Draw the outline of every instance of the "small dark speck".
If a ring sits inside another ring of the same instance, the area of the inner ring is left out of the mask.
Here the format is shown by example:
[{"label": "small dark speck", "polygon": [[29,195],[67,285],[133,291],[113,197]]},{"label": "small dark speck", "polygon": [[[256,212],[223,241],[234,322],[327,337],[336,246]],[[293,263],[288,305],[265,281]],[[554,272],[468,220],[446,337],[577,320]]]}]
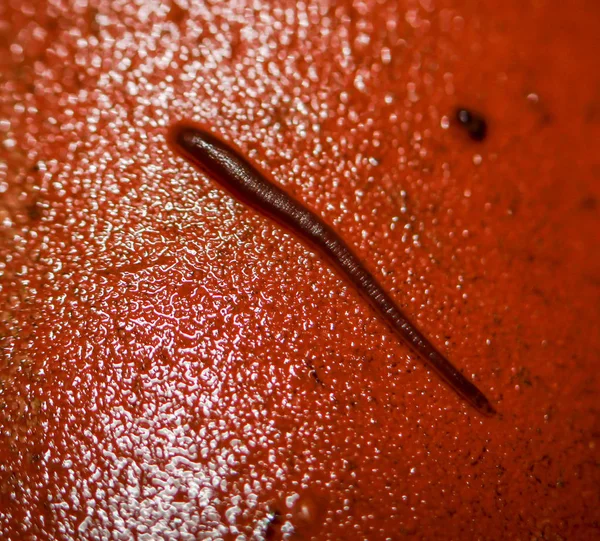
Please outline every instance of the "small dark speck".
[{"label": "small dark speck", "polygon": [[267,521],[268,520],[265,532],[265,539],[273,539],[277,536],[277,532],[279,528],[281,521],[281,514],[276,510],[269,513]]},{"label": "small dark speck", "polygon": [[309,374],[315,381],[318,385],[324,385],[324,383],[319,377],[316,369],[312,363],[313,362],[307,361],[306,360],[306,365],[309,369]]},{"label": "small dark speck", "polygon": [[309,373],[313,378],[318,385],[323,385],[323,381],[319,378],[317,371],[315,369],[311,369]]},{"label": "small dark speck", "polygon": [[460,125],[466,129],[467,133],[472,140],[480,142],[484,140],[487,134],[488,129],[487,127],[487,123],[483,116],[477,113],[464,108],[458,108],[456,111],[456,119]]},{"label": "small dark speck", "polygon": [[33,201],[28,205],[26,206],[26,210],[28,218],[32,221],[36,221],[40,219],[42,215],[42,209],[37,201]]},{"label": "small dark speck", "polygon": [[595,195],[590,195],[582,199],[580,205],[583,210],[594,211],[598,208],[598,200],[593,196]]}]

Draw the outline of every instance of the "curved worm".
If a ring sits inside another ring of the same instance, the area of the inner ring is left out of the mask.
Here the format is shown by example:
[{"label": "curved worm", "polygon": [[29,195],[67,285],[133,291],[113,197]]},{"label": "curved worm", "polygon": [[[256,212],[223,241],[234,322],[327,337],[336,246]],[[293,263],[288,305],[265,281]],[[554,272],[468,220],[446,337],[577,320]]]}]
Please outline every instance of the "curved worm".
[{"label": "curved worm", "polygon": [[205,172],[234,196],[259,212],[273,219],[325,255],[338,271],[344,274],[405,343],[457,393],[463,397],[480,412],[487,415],[493,415],[495,410],[483,393],[451,364],[403,314],[397,305],[339,235],[318,216],[277,186],[233,148],[210,133],[198,127],[182,123],[174,125],[169,134],[170,144],[175,151],[199,169]]}]

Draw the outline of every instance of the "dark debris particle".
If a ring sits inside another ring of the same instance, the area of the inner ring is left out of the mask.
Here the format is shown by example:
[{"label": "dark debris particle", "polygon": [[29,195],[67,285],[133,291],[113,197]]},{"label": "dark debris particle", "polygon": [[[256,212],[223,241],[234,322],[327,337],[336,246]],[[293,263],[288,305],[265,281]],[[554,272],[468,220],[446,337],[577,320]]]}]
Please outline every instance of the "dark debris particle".
[{"label": "dark debris particle", "polygon": [[34,201],[27,205],[25,209],[28,217],[30,221],[35,221],[39,220],[42,216],[42,209],[38,202],[39,201]]},{"label": "dark debris particle", "polygon": [[269,540],[276,538],[280,532],[281,521],[281,515],[278,510],[274,510],[268,514],[268,521],[266,527],[265,534],[265,538]]},{"label": "dark debris particle", "polygon": [[589,211],[595,211],[598,207],[598,200],[594,195],[590,195],[586,197],[585,197],[581,200],[580,205],[581,209]]},{"label": "dark debris particle", "polygon": [[487,123],[483,116],[470,110],[463,108],[458,108],[456,111],[456,119],[460,125],[466,129],[467,133],[472,140],[480,142],[484,140],[487,134],[488,129],[487,127]]}]

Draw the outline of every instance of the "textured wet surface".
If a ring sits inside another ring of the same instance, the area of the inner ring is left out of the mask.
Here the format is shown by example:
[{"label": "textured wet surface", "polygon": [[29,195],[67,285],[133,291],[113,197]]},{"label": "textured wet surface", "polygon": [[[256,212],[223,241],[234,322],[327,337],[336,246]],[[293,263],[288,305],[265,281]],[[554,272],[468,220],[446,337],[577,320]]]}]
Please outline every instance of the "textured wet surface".
[{"label": "textured wet surface", "polygon": [[[286,536],[297,539],[397,539],[407,534],[431,538],[593,539],[598,536],[597,363],[599,350],[598,157],[600,77],[596,67],[594,9],[581,0],[563,7],[540,1],[535,8],[507,1],[499,14],[470,2],[287,3],[233,2],[204,3],[11,1],[0,4],[0,535],[7,539],[245,539]],[[293,237],[230,198],[166,147],[166,127],[181,118],[210,125],[293,194],[330,221],[427,335],[489,395],[500,413],[494,420],[480,417],[420,365],[345,281]],[[486,141],[474,143],[454,120],[456,107],[472,107],[489,121]]]}]

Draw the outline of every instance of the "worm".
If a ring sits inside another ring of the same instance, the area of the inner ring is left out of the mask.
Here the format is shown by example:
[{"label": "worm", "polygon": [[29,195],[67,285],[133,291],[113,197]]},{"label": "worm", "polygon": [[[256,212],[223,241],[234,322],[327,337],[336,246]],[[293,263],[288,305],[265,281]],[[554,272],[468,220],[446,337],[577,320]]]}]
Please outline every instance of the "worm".
[{"label": "worm", "polygon": [[403,341],[436,373],[459,395],[465,399],[481,413],[491,417],[496,411],[483,393],[449,362],[411,322],[341,237],[320,217],[284,191],[253,165],[236,149],[201,127],[186,123],[177,123],[169,129],[168,142],[174,151],[218,183],[233,196],[260,213],[272,219],[326,257],[341,274],[346,277],[387,323],[399,338]]}]

